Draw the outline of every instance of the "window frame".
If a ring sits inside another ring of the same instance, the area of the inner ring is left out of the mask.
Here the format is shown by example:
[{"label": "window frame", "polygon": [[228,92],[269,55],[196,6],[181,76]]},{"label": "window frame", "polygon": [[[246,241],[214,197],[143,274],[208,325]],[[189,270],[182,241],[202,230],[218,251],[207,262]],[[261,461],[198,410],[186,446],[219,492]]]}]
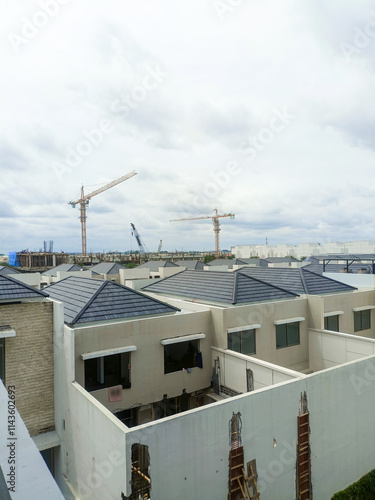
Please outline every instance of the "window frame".
[{"label": "window frame", "polygon": [[[288,322],[283,322],[275,325],[276,327],[275,331],[276,333],[276,349],[281,349],[298,345],[300,345],[300,325],[301,321],[292,321]],[[293,333],[292,331],[288,332],[289,329],[294,326],[297,325],[297,329],[298,341],[296,342],[289,341],[288,337],[292,335]],[[280,337],[281,331],[280,333],[281,328],[285,329],[285,345],[278,345],[278,337]]]},{"label": "window frame", "polygon": [[[357,332],[366,330],[371,329],[371,308],[367,308],[369,309],[354,310],[353,312],[354,332]],[[365,318],[365,314],[368,315],[368,326],[364,325]],[[356,321],[356,317],[358,321]]]},{"label": "window frame", "polygon": [[[176,373],[180,372],[184,370],[190,370],[196,367],[196,361],[197,353],[200,352],[200,338],[192,338],[188,340],[183,340],[180,342],[175,341],[171,342],[162,343],[163,347],[164,361],[164,375],[172,373]],[[188,362],[184,364],[182,361],[185,356],[184,353],[180,360],[173,359],[173,351],[175,351],[175,357],[176,355],[176,351],[180,348],[181,350],[181,344],[187,344],[186,354]],[[194,353],[188,353],[190,348],[194,349]],[[191,347],[188,345],[191,344]],[[174,368],[179,367],[176,369]]]},{"label": "window frame", "polygon": [[[84,387],[89,392],[105,389],[119,385],[121,385],[123,389],[127,389],[131,388],[131,351],[126,351],[113,354],[109,354],[104,356],[90,357],[84,360]],[[88,381],[89,373],[89,369],[96,379],[96,383]],[[112,360],[112,367],[118,370],[119,373],[111,374],[109,370],[110,366]],[[112,377],[118,377],[114,381]]]},{"label": "window frame", "polygon": [[[246,355],[252,355],[256,354],[256,328],[249,328],[245,329],[241,329],[235,330],[236,329],[231,329],[227,331],[227,348],[235,352]],[[252,338],[250,343],[254,346],[254,350],[251,352],[243,352],[244,335],[251,334]],[[239,336],[239,350],[235,349],[233,343],[233,339],[235,336]]]},{"label": "window frame", "polygon": [[[324,330],[339,332],[340,321],[339,320],[339,314],[335,315],[328,315],[324,317]],[[335,328],[331,328],[329,327],[333,325],[329,325],[329,324],[332,320],[333,321],[334,318],[336,322]]]}]

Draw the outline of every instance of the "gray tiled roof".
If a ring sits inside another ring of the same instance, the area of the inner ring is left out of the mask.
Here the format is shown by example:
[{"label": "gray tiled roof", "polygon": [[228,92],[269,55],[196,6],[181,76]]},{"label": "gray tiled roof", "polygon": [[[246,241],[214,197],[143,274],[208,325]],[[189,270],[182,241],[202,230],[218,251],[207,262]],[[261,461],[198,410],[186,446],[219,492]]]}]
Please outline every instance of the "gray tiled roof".
[{"label": "gray tiled roof", "polygon": [[297,294],[266,283],[241,273],[209,271],[197,271],[187,270],[147,286],[142,289],[146,291],[186,297],[193,299],[200,299],[205,301],[222,303],[227,304],[237,304],[289,298],[294,298]]},{"label": "gray tiled roof", "polygon": [[0,275],[15,274],[20,274],[20,273],[12,268],[11,268],[7,266],[0,266]]},{"label": "gray tiled roof", "polygon": [[310,271],[306,267],[294,269],[288,268],[242,268],[241,272],[250,276],[255,277],[269,283],[300,294],[318,294],[342,292],[355,290],[355,288],[345,284],[320,275]]},{"label": "gray tiled roof", "polygon": [[204,269],[204,263],[198,260],[181,260],[174,263],[178,266],[185,267],[187,268],[185,269],[202,270]]},{"label": "gray tiled roof", "polygon": [[[368,263],[354,263],[349,266],[349,273],[362,273],[364,272],[368,274],[372,274],[372,265]],[[325,265],[325,272],[330,273],[346,273],[346,264],[341,264],[330,263]],[[322,275],[324,271],[323,270],[323,264],[316,264],[314,261],[306,266],[308,270],[316,273]]]},{"label": "gray tiled roof", "polygon": [[122,265],[117,263],[111,262],[102,262],[91,267],[90,270],[95,273],[100,274],[119,274],[119,270],[121,269],[125,269],[126,268]]},{"label": "gray tiled roof", "polygon": [[152,261],[152,260],[144,263],[136,267],[139,268],[146,268],[150,269],[150,271],[156,272],[158,271],[160,267],[178,267],[176,264],[168,261],[162,260],[158,260]]},{"label": "gray tiled roof", "polygon": [[61,264],[53,268],[48,270],[42,273],[42,275],[50,276],[55,277],[57,276],[57,272],[69,272],[82,271],[86,269],[81,266],[79,266],[75,264]]},{"label": "gray tiled roof", "polygon": [[46,297],[49,295],[42,291],[37,290],[13,278],[9,275],[0,275],[0,301],[11,300],[11,301],[20,299],[31,298],[39,298]]},{"label": "gray tiled roof", "polygon": [[109,320],[170,313],[175,313],[178,309],[126,287],[110,281],[104,281],[96,279],[76,277],[71,276],[45,288],[51,298],[60,301],[64,303],[64,318],[65,322],[71,325],[82,323],[86,323]]}]

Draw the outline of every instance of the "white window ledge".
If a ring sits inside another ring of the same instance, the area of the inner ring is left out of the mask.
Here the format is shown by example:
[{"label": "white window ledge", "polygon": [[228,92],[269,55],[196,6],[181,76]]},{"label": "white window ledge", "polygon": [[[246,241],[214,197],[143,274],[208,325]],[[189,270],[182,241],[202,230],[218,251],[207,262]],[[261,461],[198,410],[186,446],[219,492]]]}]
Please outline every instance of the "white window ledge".
[{"label": "white window ledge", "polygon": [[103,357],[116,354],[120,354],[122,353],[136,351],[137,347],[133,345],[129,346],[127,346],[98,351],[87,353],[81,354],[81,358],[82,360],[86,360],[96,358]]},{"label": "white window ledge", "polygon": [[324,313],[324,317],[329,317],[333,316],[340,315],[344,314],[344,311],[331,311],[333,312],[328,312]]},{"label": "white window ledge", "polygon": [[4,326],[0,326],[0,339],[3,338],[15,337],[17,332],[8,325],[2,325]]},{"label": "white window ledge", "polygon": [[367,310],[375,309],[375,306],[367,305],[369,306],[365,306],[357,307],[353,308],[353,311],[356,312]]},{"label": "white window ledge", "polygon": [[195,334],[177,337],[165,339],[161,340],[161,344],[164,345],[168,345],[183,342],[201,339],[205,338],[205,334],[201,333],[197,334]]},{"label": "white window ledge", "polygon": [[276,325],[279,325],[296,322],[300,322],[305,321],[305,318],[303,317],[293,317],[295,318],[290,318],[279,320],[274,321],[275,326]]},{"label": "white window ledge", "polygon": [[250,324],[252,325],[247,325],[238,327],[230,328],[226,331],[229,333],[232,333],[237,332],[250,330],[262,328],[260,324]]}]

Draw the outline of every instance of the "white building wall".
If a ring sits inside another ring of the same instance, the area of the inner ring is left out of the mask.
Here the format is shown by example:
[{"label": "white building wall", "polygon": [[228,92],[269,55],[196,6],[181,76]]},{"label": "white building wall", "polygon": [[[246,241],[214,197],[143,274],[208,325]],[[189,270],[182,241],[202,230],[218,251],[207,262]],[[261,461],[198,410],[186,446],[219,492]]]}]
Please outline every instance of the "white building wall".
[{"label": "white building wall", "polygon": [[[228,492],[228,459],[230,449],[228,431],[228,426],[233,413],[241,412],[242,421],[242,440],[246,462],[256,458],[259,477],[258,482],[262,500],[291,499],[296,498],[295,485],[297,423],[301,394],[306,391],[310,415],[312,475],[314,498],[328,500],[335,493],[357,480],[372,469],[375,459],[373,414],[375,410],[374,357],[361,361],[348,364],[274,387],[243,395],[186,413],[129,430],[126,436],[127,460],[133,443],[141,443],[148,446],[150,452],[151,498],[169,500],[180,498],[200,498],[204,495],[219,500],[226,500]],[[131,465],[127,462],[128,472]]]}]

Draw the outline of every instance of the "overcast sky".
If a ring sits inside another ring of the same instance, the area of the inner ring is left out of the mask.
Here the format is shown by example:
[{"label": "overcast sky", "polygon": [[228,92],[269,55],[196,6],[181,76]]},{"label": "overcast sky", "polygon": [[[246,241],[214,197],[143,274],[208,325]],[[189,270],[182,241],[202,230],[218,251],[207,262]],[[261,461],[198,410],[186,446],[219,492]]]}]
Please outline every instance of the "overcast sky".
[{"label": "overcast sky", "polygon": [[237,244],[265,243],[267,237],[269,244],[375,239],[375,136],[374,132],[375,46],[375,5],[370,0],[305,0],[141,0],[135,1],[59,0],[2,0],[1,88],[2,130],[0,137],[1,163],[0,254],[23,249],[40,250],[44,240],[53,240],[55,251],[81,251],[81,234],[78,207],[74,209],[67,202],[79,199],[81,184],[87,193],[135,169],[137,175],[91,199],[87,222],[87,251],[134,250],[138,248],[129,226],[134,223],[149,251],[156,251],[161,238],[164,250],[211,250],[215,246],[211,220],[168,222],[172,219],[212,215],[214,207],[221,213],[235,212],[235,219],[221,218],[220,248],[228,248]]}]

